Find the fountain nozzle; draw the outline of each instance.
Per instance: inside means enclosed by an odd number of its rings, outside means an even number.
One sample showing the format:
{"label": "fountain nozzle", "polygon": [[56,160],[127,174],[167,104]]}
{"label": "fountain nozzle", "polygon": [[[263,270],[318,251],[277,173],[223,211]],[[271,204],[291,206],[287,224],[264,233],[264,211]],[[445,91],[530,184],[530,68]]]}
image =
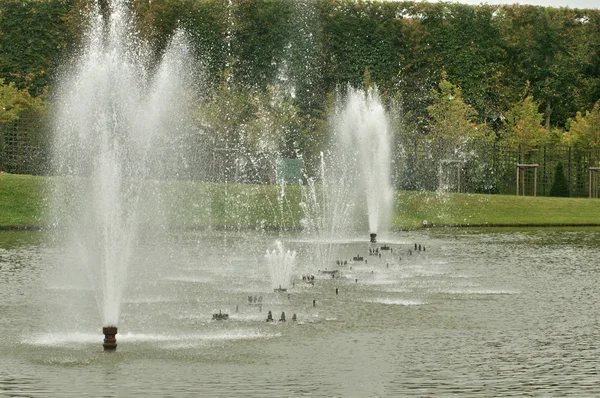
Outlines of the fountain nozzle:
{"label": "fountain nozzle", "polygon": [[370,233],[370,242],[373,243],[377,243],[376,236],[377,238],[377,234],[375,233]]}
{"label": "fountain nozzle", "polygon": [[112,351],[116,350],[117,346],[117,344],[115,336],[117,334],[117,330],[118,330],[116,326],[110,326],[106,327],[103,327],[102,331],[105,336],[104,340],[103,345],[105,351]]}

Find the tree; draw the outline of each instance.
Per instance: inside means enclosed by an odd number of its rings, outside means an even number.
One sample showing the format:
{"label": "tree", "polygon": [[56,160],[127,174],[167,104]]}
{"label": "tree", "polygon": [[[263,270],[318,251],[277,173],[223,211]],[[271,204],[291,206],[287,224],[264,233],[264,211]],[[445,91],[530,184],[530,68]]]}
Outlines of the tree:
{"label": "tree", "polygon": [[567,118],[575,114],[579,88],[585,81],[583,73],[590,63],[589,59],[594,53],[589,41],[585,36],[588,26],[578,10],[562,8],[513,5],[503,7],[505,17],[502,26],[502,34],[506,39],[508,54],[507,64],[509,74],[517,86],[527,81],[531,83],[531,93],[543,109],[545,129],[549,131],[552,125],[562,126]]}
{"label": "tree", "polygon": [[249,133],[248,142],[249,146],[261,151],[277,153],[282,157],[291,158],[297,157],[301,142],[301,132],[302,121],[298,109],[294,104],[292,98],[284,91],[282,86],[278,85],[272,85],[267,87],[266,91],[256,95],[253,99],[256,111],[254,120],[249,123],[248,129]]}
{"label": "tree", "polygon": [[0,4],[0,77],[7,81],[14,82],[19,89],[27,88],[32,96],[37,96],[43,94],[52,81],[57,68],[73,48],[81,32],[83,10],[89,2],[81,0],[47,1],[29,0],[3,0]]}
{"label": "tree", "polygon": [[252,94],[239,85],[234,84],[229,82],[229,71],[225,70],[220,84],[213,92],[209,99],[198,108],[197,122],[213,144],[219,148],[231,148],[246,144],[248,132],[247,127],[256,113],[256,109],[251,100]]}
{"label": "tree", "polygon": [[570,122],[569,129],[563,136],[563,139],[566,144],[586,148],[596,149],[600,148],[600,99],[594,106],[591,111],[586,111],[585,116],[583,116],[581,112],[577,112],[576,117]]}
{"label": "tree", "polygon": [[426,108],[430,117],[430,128],[431,138],[439,143],[446,152],[450,151],[456,153],[462,149],[466,149],[469,145],[477,141],[484,140],[490,137],[489,130],[485,124],[476,124],[477,113],[472,107],[464,102],[460,88],[443,78],[437,90],[432,90],[433,103]]}
{"label": "tree", "polygon": [[0,123],[5,123],[15,121],[21,118],[25,113],[36,112],[43,112],[45,106],[40,97],[34,99],[27,90],[19,90],[13,82],[5,84],[4,79],[0,79]]}
{"label": "tree", "polygon": [[390,88],[399,70],[399,65],[407,43],[403,40],[402,19],[397,17],[401,5],[391,2],[365,1],[350,1],[327,0],[318,2],[321,18],[323,47],[325,62],[323,79],[328,91],[333,91],[336,86],[348,84],[357,88],[362,82],[365,69],[369,69],[373,81],[384,92]]}
{"label": "tree", "polygon": [[546,136],[546,131],[542,125],[543,115],[538,112],[538,105],[531,96],[527,96],[518,103],[514,105],[507,115],[504,126],[502,139],[511,147],[519,149],[522,157],[524,157],[526,149],[544,143]]}

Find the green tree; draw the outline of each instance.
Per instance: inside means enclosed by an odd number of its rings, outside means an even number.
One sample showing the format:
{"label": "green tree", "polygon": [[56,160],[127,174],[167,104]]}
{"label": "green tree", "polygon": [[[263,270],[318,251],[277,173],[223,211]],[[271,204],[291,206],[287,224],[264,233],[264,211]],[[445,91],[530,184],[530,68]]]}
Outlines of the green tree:
{"label": "green tree", "polygon": [[594,106],[591,111],[586,111],[585,116],[581,112],[577,112],[576,117],[570,123],[570,128],[563,136],[563,140],[566,144],[576,146],[583,148],[597,149],[600,148],[600,99]]}
{"label": "green tree", "polygon": [[157,59],[162,55],[170,39],[177,29],[184,29],[190,44],[190,49],[195,58],[204,78],[203,95],[219,86],[221,73],[226,67],[227,47],[226,43],[228,6],[227,0],[212,0],[208,1],[186,0],[163,0],[159,1],[133,0],[132,6],[136,16],[136,24],[139,35],[150,44],[155,52]]}
{"label": "green tree", "polygon": [[0,5],[0,77],[9,82],[14,82],[19,89],[27,88],[34,97],[43,94],[52,81],[57,68],[71,52],[75,47],[83,25],[83,10],[87,2],[80,0],[51,1],[27,0],[1,0]]}
{"label": "green tree", "polygon": [[276,81],[279,66],[277,61],[284,57],[285,48],[288,41],[290,18],[293,2],[284,2],[273,0],[234,0],[233,24],[231,30],[232,77],[234,82],[253,88],[263,88]]}
{"label": "green tree", "polygon": [[249,133],[248,142],[249,146],[258,150],[269,152],[275,152],[284,157],[291,158],[297,157],[301,146],[301,134],[302,120],[297,107],[288,93],[287,94],[281,85],[272,85],[267,87],[267,90],[255,96],[252,100],[256,113],[253,120],[249,123],[248,129]]}
{"label": "green tree", "polygon": [[531,96],[528,96],[513,106],[507,114],[502,134],[502,140],[511,147],[518,148],[523,158],[527,149],[544,143],[546,138],[546,131],[542,125],[543,115],[538,112],[538,105]]}
{"label": "green tree", "polygon": [[330,93],[337,86],[349,84],[357,88],[362,83],[364,70],[368,68],[373,82],[377,84],[382,92],[390,89],[398,73],[400,62],[405,51],[406,43],[403,39],[402,21],[397,16],[400,5],[391,2],[354,1],[346,0],[327,0],[319,2],[322,30],[322,34],[324,57],[324,83]]}
{"label": "green tree", "polygon": [[19,90],[13,82],[6,84],[3,79],[0,78],[0,123],[6,123],[18,120],[25,114],[39,113],[43,113],[45,109],[45,105],[41,97],[35,98],[32,97],[27,90]]}
{"label": "green tree", "polygon": [[223,74],[221,83],[213,92],[205,102],[198,107],[197,122],[208,139],[216,148],[231,148],[243,145],[247,142],[248,134],[248,124],[252,121],[256,111],[255,104],[251,101],[252,93],[245,89],[241,86],[230,83],[229,72],[227,69]]}
{"label": "green tree", "polygon": [[420,44],[425,60],[431,63],[430,67],[439,76],[442,70],[447,74],[449,80],[461,87],[464,100],[477,110],[477,116],[481,121],[497,119],[503,112],[507,105],[507,93],[505,88],[506,56],[505,42],[499,32],[497,21],[502,15],[495,6],[484,5],[474,6],[442,3],[442,6],[425,8],[426,17],[419,19],[426,32]]}
{"label": "green tree", "polygon": [[505,17],[502,24],[502,33],[507,43],[508,60],[507,60],[508,72],[514,82],[512,87],[517,87],[527,81],[531,83],[531,94],[538,101],[543,112],[545,129],[549,131],[552,125],[563,126],[567,118],[576,114],[577,94],[582,83],[583,72],[588,65],[593,52],[584,34],[587,28],[586,18],[581,18],[579,11],[565,8],[559,8],[512,5],[502,7]]}
{"label": "green tree", "polygon": [[429,123],[431,138],[440,144],[444,151],[456,153],[467,148],[470,144],[491,138],[489,128],[484,124],[479,124],[476,122],[477,116],[477,112],[469,105],[464,102],[461,89],[447,80],[442,79],[437,90],[432,90],[433,103],[427,109],[430,119]]}

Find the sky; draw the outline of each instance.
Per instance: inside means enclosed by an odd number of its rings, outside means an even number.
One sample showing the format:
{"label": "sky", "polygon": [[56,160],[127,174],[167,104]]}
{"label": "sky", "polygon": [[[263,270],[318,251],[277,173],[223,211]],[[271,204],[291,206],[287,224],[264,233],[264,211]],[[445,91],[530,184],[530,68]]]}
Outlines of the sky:
{"label": "sky", "polygon": [[[450,2],[456,2],[466,4],[477,5],[482,3],[495,4],[524,4],[541,6],[552,7],[565,7],[587,9],[585,8],[594,9],[600,9],[600,0],[458,0],[456,1],[447,1]],[[426,0],[432,2],[436,0]]]}

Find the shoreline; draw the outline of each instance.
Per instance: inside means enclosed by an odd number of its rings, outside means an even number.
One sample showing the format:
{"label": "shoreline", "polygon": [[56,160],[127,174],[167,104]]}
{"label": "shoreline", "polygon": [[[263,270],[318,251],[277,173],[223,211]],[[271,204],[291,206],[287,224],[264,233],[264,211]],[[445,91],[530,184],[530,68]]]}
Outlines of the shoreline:
{"label": "shoreline", "polygon": [[[389,232],[405,232],[425,230],[450,229],[466,229],[489,228],[499,229],[512,228],[521,228],[525,229],[532,228],[600,228],[600,223],[527,223],[493,224],[429,224],[414,228],[391,228]],[[253,231],[274,232],[278,231],[283,232],[301,232],[304,228],[294,227],[287,227],[283,228],[273,227],[247,227],[225,226],[205,226],[199,225],[197,226],[166,227],[166,229],[172,231]],[[49,231],[56,228],[39,225],[0,225],[0,232],[27,232],[25,231],[38,232]]]}

